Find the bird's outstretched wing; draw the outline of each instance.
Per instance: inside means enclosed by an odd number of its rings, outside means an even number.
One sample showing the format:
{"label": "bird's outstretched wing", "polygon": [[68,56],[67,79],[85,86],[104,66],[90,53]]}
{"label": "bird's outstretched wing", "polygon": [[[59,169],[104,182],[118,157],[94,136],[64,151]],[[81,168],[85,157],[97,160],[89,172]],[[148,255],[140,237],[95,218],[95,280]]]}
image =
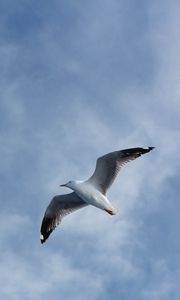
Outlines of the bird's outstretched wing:
{"label": "bird's outstretched wing", "polygon": [[114,181],[118,173],[123,165],[130,161],[135,159],[143,154],[145,154],[155,148],[153,147],[150,147],[146,148],[134,148],[126,149],[109,153],[103,156],[98,158],[97,161],[95,170],[92,176],[89,178],[88,182],[89,182],[95,186],[99,191],[105,195],[107,190],[111,185]]}
{"label": "bird's outstretched wing", "polygon": [[55,196],[50,203],[45,212],[45,214],[42,223],[40,233],[41,231],[41,238],[40,236],[41,243],[44,243],[52,232],[58,225],[61,221],[63,217],[72,212],[83,207],[89,205],[76,195],[77,194],[73,192],[68,194]]}

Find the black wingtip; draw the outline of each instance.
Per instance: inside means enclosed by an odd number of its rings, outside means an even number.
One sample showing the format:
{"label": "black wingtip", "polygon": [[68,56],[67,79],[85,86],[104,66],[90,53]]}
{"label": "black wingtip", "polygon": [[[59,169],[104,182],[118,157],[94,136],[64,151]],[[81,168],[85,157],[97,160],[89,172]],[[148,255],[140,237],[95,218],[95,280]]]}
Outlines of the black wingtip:
{"label": "black wingtip", "polygon": [[41,244],[43,244],[45,241],[45,239],[40,239]]}
{"label": "black wingtip", "polygon": [[40,241],[42,245],[46,240],[43,234],[41,232],[40,237]]}
{"label": "black wingtip", "polygon": [[156,148],[154,147],[148,147],[148,152]]}
{"label": "black wingtip", "polygon": [[49,236],[55,228],[56,227],[51,228],[52,219],[48,217],[44,217],[42,223],[40,231],[40,240],[41,244],[45,243],[45,242],[48,238]]}
{"label": "black wingtip", "polygon": [[139,154],[145,154],[149,152],[155,148],[156,147],[145,147],[147,148],[143,147],[145,148],[141,148],[140,152],[142,152]]}
{"label": "black wingtip", "polygon": [[148,147],[150,151],[156,148],[154,147]]}
{"label": "black wingtip", "polygon": [[53,229],[49,230],[48,232],[44,232],[43,235],[41,231],[41,233],[40,240],[41,244],[45,243],[51,233],[52,233]]}

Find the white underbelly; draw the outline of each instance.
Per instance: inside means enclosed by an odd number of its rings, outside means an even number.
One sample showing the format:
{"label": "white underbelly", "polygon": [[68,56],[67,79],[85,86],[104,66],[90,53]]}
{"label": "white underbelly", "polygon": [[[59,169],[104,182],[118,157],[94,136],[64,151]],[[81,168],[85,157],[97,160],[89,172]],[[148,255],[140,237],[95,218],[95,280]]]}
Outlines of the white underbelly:
{"label": "white underbelly", "polygon": [[112,208],[112,206],[108,199],[102,194],[97,190],[89,188],[83,188],[82,190],[76,191],[77,195],[87,203],[94,206],[99,208],[102,209],[108,209]]}

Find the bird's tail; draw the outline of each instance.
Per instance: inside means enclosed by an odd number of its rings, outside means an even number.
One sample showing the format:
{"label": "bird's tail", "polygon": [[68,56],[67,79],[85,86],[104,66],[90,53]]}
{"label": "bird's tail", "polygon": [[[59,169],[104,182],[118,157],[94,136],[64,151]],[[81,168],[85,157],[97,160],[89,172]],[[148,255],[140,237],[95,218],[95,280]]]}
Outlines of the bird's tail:
{"label": "bird's tail", "polygon": [[111,208],[109,209],[105,209],[106,212],[111,215],[116,215],[118,212],[119,211],[115,208]]}

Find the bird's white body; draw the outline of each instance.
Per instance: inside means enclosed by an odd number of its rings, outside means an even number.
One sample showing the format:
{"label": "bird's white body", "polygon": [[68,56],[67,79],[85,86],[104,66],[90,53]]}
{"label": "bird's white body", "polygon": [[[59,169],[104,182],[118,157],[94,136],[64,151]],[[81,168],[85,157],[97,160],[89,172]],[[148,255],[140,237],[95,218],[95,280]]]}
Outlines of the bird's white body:
{"label": "bird's white body", "polygon": [[115,214],[117,213],[117,209],[115,209],[105,195],[104,195],[91,184],[90,182],[86,181],[70,181],[66,186],[73,190],[76,194],[88,204],[92,205],[96,207],[111,213],[111,214]]}

